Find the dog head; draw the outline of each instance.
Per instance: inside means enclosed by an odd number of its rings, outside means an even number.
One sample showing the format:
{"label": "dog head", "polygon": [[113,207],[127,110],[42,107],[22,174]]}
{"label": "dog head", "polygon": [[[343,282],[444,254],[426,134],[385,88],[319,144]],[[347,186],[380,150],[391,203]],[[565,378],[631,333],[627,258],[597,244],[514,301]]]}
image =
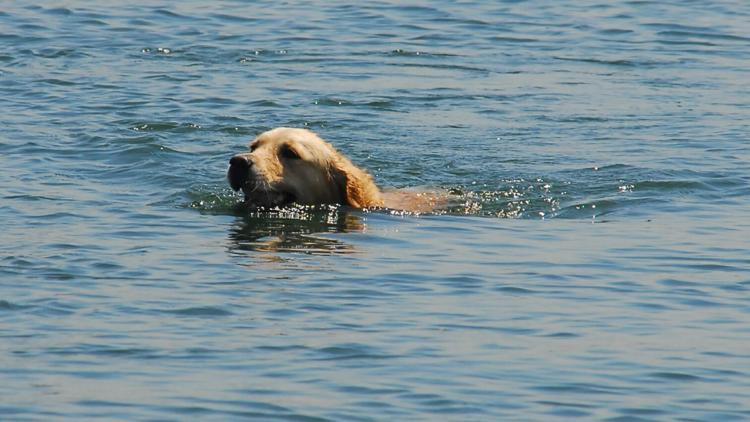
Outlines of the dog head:
{"label": "dog head", "polygon": [[380,194],[370,175],[355,166],[332,146],[307,129],[278,128],[263,133],[251,142],[249,152],[236,155],[231,158],[227,176],[231,187],[237,191],[242,190],[249,205],[263,207],[283,206],[292,203],[307,205],[330,204],[342,204],[360,208],[366,207],[383,206]]}

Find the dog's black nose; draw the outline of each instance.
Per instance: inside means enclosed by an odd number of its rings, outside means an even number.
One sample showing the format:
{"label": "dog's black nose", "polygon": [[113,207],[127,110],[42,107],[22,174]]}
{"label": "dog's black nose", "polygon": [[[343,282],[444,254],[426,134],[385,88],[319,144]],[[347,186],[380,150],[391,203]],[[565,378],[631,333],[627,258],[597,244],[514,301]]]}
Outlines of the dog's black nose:
{"label": "dog's black nose", "polygon": [[235,155],[230,160],[230,166],[227,173],[227,177],[230,185],[233,190],[238,191],[245,183],[249,177],[249,172],[251,164],[250,160],[246,157],[241,155]]}
{"label": "dog's black nose", "polygon": [[246,157],[242,155],[236,155],[231,158],[229,164],[230,162],[230,166],[236,166],[239,168],[246,167],[244,168],[249,168],[250,164],[249,159]]}

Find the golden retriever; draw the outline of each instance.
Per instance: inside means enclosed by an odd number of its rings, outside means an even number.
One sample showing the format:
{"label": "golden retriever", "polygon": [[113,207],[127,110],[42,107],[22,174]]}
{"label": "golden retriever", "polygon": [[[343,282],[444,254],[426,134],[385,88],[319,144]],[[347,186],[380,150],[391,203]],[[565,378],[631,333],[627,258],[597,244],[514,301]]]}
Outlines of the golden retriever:
{"label": "golden retriever", "polygon": [[236,191],[242,190],[249,205],[261,207],[273,207],[296,203],[304,205],[333,204],[341,204],[358,208],[385,207],[380,191],[369,174],[355,166],[331,145],[309,130],[281,127],[262,133],[250,144],[250,152],[236,155],[231,158],[227,176],[231,187]]}
{"label": "golden retriever", "polygon": [[247,204],[254,207],[280,207],[293,203],[304,205],[341,204],[356,208],[390,208],[419,213],[430,212],[446,194],[399,190],[382,193],[369,174],[353,164],[330,144],[311,131],[304,129],[281,127],[262,133],[250,143],[250,151],[231,157],[227,176],[230,186],[236,191],[242,190]]}

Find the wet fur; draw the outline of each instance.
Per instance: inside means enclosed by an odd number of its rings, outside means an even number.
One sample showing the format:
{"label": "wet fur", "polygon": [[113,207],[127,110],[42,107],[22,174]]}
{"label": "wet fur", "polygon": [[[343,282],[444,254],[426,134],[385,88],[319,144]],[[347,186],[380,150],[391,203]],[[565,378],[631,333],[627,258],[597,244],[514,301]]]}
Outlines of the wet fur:
{"label": "wet fur", "polygon": [[239,170],[230,166],[228,177],[234,190],[242,189],[249,204],[261,206],[273,206],[284,205],[287,198],[293,198],[294,202],[305,205],[330,204],[342,204],[357,208],[385,207],[381,193],[368,173],[353,164],[330,144],[309,130],[292,128],[278,128],[260,134],[250,145],[251,152],[236,155],[250,163],[246,180],[240,180]]}

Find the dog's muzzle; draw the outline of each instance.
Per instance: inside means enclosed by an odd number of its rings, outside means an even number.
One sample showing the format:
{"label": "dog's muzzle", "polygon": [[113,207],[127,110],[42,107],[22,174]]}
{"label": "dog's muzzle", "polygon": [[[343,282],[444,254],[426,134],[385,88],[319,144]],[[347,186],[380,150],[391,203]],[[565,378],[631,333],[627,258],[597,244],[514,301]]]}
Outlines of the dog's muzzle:
{"label": "dog's muzzle", "polygon": [[249,176],[251,164],[250,160],[246,157],[241,155],[236,155],[229,160],[230,166],[227,172],[227,177],[232,190],[239,191],[248,180],[250,176]]}
{"label": "dog's muzzle", "polygon": [[271,187],[265,184],[258,184],[256,179],[252,174],[252,161],[245,155],[240,155],[242,154],[231,157],[227,177],[231,188],[236,191],[242,190],[245,195],[245,203],[251,206],[258,207],[269,207],[284,206],[296,201],[296,196],[290,192]]}

